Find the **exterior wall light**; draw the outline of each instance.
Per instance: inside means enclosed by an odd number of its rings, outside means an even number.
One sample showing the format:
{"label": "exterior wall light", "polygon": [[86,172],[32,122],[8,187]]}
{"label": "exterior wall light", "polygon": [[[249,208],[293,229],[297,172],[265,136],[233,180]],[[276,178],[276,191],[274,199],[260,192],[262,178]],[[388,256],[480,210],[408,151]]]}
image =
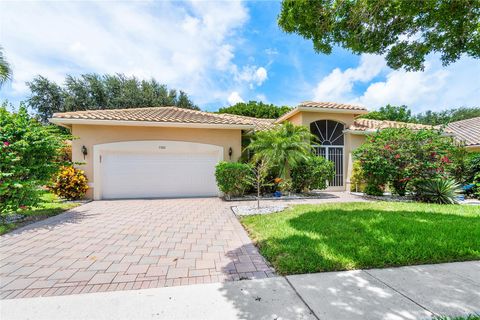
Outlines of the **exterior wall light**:
{"label": "exterior wall light", "polygon": [[88,149],[84,146],[82,146],[81,151],[84,157],[84,161],[88,153],[87,150]]}
{"label": "exterior wall light", "polygon": [[228,151],[228,153],[230,160],[232,159],[233,151],[234,150],[230,147]]}

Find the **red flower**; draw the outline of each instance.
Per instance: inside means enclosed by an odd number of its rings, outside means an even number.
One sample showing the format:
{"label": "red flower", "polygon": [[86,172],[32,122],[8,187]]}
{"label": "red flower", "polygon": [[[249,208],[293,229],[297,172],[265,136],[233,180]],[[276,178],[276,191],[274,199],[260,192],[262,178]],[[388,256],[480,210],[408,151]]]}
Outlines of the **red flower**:
{"label": "red flower", "polygon": [[384,149],[387,150],[392,150],[391,146],[387,144],[388,145],[385,145]]}
{"label": "red flower", "polygon": [[441,162],[446,163],[450,163],[451,162],[449,158],[447,156],[443,156],[441,159]]}
{"label": "red flower", "polygon": [[2,143],[4,144],[3,145],[7,147],[11,144],[7,141],[6,141]]}
{"label": "red flower", "polygon": [[395,159],[398,159],[402,156],[400,154],[396,154],[395,157]]}

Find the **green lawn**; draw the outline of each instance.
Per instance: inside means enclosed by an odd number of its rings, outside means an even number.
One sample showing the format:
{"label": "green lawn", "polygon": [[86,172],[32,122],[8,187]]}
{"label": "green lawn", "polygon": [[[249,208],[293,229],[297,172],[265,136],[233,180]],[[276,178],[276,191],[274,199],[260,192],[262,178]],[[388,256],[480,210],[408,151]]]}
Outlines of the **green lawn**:
{"label": "green lawn", "polygon": [[[41,201],[38,206],[25,211],[19,212],[28,216],[27,222],[41,220],[58,214],[62,212],[75,207],[79,205],[78,203],[69,202],[65,202],[61,201],[58,197],[51,193],[47,192],[42,192]],[[13,223],[7,224],[0,223],[0,235],[11,231],[24,224],[23,222],[18,225]]]}
{"label": "green lawn", "polygon": [[380,268],[394,266],[460,261],[480,259],[480,207],[470,206],[408,203],[372,202],[370,203],[347,203],[312,205],[299,205],[280,213],[243,217],[241,221],[259,247],[261,252],[281,274],[290,274],[368,268]]}

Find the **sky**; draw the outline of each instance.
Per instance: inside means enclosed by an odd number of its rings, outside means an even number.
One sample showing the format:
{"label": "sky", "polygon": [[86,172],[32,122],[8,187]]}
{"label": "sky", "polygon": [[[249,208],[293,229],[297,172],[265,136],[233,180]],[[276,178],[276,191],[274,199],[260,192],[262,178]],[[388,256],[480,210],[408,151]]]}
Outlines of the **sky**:
{"label": "sky", "polygon": [[480,61],[465,57],[446,67],[442,66],[437,55],[428,56],[424,72],[408,72],[388,68],[383,57],[375,55],[355,55],[344,49],[336,47],[330,55],[315,54],[311,41],[294,34],[286,34],[276,25],[281,3],[276,1],[121,1],[79,1],[21,2],[0,0],[0,44],[13,69],[13,79],[0,89],[0,101],[6,99],[15,104],[27,99],[30,93],[25,83],[39,74],[61,84],[67,74],[97,73],[104,74],[122,73],[142,79],[154,78],[170,87],[185,91],[202,110],[214,111],[237,102],[255,100],[273,104],[294,106],[308,100],[360,104],[372,110],[388,104],[409,106],[414,112],[437,111],[458,107],[480,106]]}

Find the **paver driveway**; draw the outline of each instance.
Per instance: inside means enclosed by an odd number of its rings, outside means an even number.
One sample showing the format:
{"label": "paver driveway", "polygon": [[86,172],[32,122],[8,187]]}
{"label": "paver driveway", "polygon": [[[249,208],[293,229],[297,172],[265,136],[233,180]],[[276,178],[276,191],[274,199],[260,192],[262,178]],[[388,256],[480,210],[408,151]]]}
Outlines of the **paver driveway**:
{"label": "paver driveway", "polygon": [[231,212],[228,204],[216,198],[196,199],[169,199],[102,201],[92,202],[55,217],[30,225],[1,237],[0,266],[0,298],[13,298],[70,294],[102,291],[135,289],[234,280],[242,278],[262,278],[273,276],[273,272],[251,242],[243,228]]}

